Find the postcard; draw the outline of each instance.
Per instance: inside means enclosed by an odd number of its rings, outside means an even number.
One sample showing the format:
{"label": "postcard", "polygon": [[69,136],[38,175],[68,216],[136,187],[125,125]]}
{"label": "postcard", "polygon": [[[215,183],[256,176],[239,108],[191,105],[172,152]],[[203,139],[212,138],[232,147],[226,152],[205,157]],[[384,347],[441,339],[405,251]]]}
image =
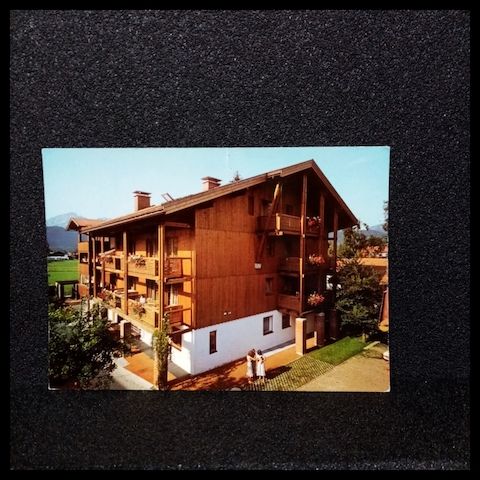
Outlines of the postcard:
{"label": "postcard", "polygon": [[389,392],[388,209],[389,146],[348,147],[196,148],[50,148],[42,150],[45,194],[49,312],[49,389],[287,391],[314,391]]}

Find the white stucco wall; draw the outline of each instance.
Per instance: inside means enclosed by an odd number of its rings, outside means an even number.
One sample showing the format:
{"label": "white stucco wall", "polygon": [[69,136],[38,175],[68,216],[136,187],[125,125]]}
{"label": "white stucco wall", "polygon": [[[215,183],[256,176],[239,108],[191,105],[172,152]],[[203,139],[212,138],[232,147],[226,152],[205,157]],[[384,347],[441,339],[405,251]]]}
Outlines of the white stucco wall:
{"label": "white stucco wall", "polygon": [[194,331],[190,331],[182,335],[182,346],[181,350],[180,350],[172,346],[172,350],[171,361],[176,365],[187,372],[191,373],[192,367],[192,356],[191,352],[193,351],[193,337]]}
{"label": "white stucco wall", "polygon": [[[206,371],[229,362],[245,356],[248,350],[252,348],[264,350],[294,339],[294,320],[289,328],[282,329],[282,315],[279,311],[275,310],[212,326],[199,329],[193,331],[193,339],[191,365],[191,373],[196,374]],[[217,353],[209,354],[209,333],[215,329],[217,333]],[[273,316],[273,332],[263,336],[263,317]]]}

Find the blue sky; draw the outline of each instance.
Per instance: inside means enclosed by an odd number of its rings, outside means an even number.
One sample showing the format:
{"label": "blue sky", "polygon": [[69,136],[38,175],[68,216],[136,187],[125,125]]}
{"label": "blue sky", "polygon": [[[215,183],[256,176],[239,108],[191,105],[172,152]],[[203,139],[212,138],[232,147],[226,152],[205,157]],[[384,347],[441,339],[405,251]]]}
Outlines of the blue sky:
{"label": "blue sky", "polygon": [[315,161],[353,212],[361,221],[371,225],[383,223],[383,202],[388,199],[389,157],[390,147],[317,147],[223,148],[55,148],[42,150],[45,197],[46,219],[71,211],[88,218],[109,218],[133,212],[133,190],[152,192],[152,205],[164,202],[161,194],[167,192],[174,198],[200,192],[202,188],[201,177],[211,176],[221,179],[223,184],[228,183],[238,171],[242,179],[275,169],[311,159]]}

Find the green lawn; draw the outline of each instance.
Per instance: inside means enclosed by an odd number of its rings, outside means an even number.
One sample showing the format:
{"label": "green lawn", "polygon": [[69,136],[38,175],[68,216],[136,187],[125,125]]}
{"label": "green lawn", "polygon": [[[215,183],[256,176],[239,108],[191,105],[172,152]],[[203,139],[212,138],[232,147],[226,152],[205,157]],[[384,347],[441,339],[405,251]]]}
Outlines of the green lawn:
{"label": "green lawn", "polygon": [[[54,285],[56,281],[67,280],[78,280],[79,276],[78,271],[78,260],[62,260],[58,261],[48,261],[48,285]],[[72,287],[68,284],[65,288],[65,295],[71,295],[71,291]]]}
{"label": "green lawn", "polygon": [[337,365],[351,357],[362,351],[367,344],[356,338],[346,337],[332,344],[308,353],[308,354],[314,358],[328,363],[333,365]]}

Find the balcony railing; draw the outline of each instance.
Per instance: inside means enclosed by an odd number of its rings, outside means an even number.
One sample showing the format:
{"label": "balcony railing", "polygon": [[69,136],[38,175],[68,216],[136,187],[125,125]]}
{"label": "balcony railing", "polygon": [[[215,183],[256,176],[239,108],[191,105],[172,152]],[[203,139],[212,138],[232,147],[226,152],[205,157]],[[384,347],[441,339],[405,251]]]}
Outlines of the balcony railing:
{"label": "balcony railing", "polygon": [[[263,216],[257,217],[257,230],[261,231],[265,230],[270,231],[281,231],[287,233],[300,234],[301,230],[301,217],[281,213],[277,213],[271,217]],[[320,227],[318,225],[309,227],[307,224],[306,230],[306,234],[313,235],[318,235],[320,231]]]}
{"label": "balcony railing", "polygon": [[135,319],[145,323],[153,327],[158,326],[158,306],[154,305],[146,304],[141,304],[135,300],[129,300],[129,316]]}
{"label": "balcony railing", "polygon": [[[287,257],[282,259],[279,266],[279,271],[287,273],[300,273],[300,257]],[[320,264],[311,264],[308,260],[308,255],[305,264],[305,272],[317,272],[321,268],[329,265],[327,259],[326,263]]]}
{"label": "balcony railing", "polygon": [[183,324],[188,325],[192,325],[191,318],[191,308],[185,308],[181,305],[171,305],[164,308],[165,312],[169,317],[169,321],[171,326],[177,326]]}
{"label": "balcony railing", "polygon": [[158,276],[158,260],[154,257],[142,257],[134,259],[128,259],[128,275],[149,276]]}
{"label": "balcony railing", "polygon": [[299,273],[300,267],[300,258],[298,257],[286,257],[281,260],[279,268],[280,271],[292,273]]}
{"label": "balcony railing", "polygon": [[105,261],[105,270],[108,271],[123,271],[123,257],[118,255],[109,255],[111,256],[106,256],[103,260],[104,263]]}
{"label": "balcony railing", "polygon": [[164,272],[165,278],[175,278],[182,277],[183,275],[182,258],[166,258],[164,265]]}
{"label": "balcony railing", "polygon": [[278,307],[281,308],[298,312],[300,312],[301,308],[300,303],[300,297],[295,295],[279,294],[278,293],[278,297],[277,304],[278,302]]}

